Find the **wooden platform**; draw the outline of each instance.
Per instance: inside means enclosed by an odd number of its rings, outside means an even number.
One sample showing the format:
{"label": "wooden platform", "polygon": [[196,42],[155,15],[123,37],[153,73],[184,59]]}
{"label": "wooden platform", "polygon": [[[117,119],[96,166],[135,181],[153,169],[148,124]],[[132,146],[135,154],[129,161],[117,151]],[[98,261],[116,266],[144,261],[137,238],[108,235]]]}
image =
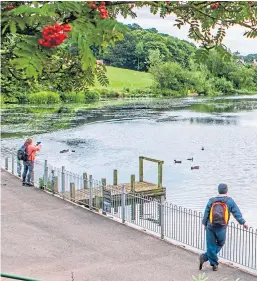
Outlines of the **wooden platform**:
{"label": "wooden platform", "polygon": [[[157,184],[155,184],[143,181],[144,182],[135,182],[135,188],[134,192],[137,193],[147,196],[152,197],[161,196],[165,196],[166,198],[166,189],[165,187],[161,188],[159,188]],[[122,187],[124,184],[127,193],[130,193],[131,191],[131,183],[123,183],[123,184],[119,184],[116,186],[109,186],[112,188],[118,187],[118,189],[122,189]],[[107,188],[108,190],[108,187]]]}
{"label": "wooden platform", "polygon": [[[166,188],[159,188],[158,185],[152,183],[144,182],[135,182],[135,188],[134,193],[153,198],[159,198],[162,196],[166,197]],[[122,187],[125,186],[126,191],[127,195],[134,192],[131,189],[131,184],[129,183],[123,183],[125,184],[112,185],[108,185],[104,188],[111,191],[112,200],[117,201],[115,200],[120,201],[121,199],[122,191]],[[75,190],[75,188],[72,192],[72,197],[70,191],[64,192],[64,193],[60,195],[63,196],[67,198],[73,197],[73,200],[78,201],[90,200],[89,199],[90,193],[89,188],[84,188],[86,189],[79,189]],[[93,198],[98,197],[102,197],[102,189],[99,185],[99,188],[93,188],[93,193],[92,191]]]}

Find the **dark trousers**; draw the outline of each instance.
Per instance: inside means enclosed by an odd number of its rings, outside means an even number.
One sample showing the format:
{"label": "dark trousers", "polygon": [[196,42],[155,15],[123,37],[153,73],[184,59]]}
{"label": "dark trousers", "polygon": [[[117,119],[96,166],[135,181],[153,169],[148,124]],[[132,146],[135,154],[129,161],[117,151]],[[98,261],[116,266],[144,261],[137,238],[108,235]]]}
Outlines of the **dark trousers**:
{"label": "dark trousers", "polygon": [[227,227],[224,226],[220,227],[214,227],[210,225],[207,225],[206,233],[207,251],[207,252],[203,254],[203,257],[205,261],[209,261],[211,265],[217,265],[218,263],[218,257],[217,255],[220,251],[225,243],[226,239],[226,233]]}
{"label": "dark trousers", "polygon": [[[34,167],[34,162],[32,161],[23,161],[24,170],[22,176],[22,181],[25,182],[30,183],[31,179],[31,177]],[[26,178],[27,176],[27,180],[26,182]]]}

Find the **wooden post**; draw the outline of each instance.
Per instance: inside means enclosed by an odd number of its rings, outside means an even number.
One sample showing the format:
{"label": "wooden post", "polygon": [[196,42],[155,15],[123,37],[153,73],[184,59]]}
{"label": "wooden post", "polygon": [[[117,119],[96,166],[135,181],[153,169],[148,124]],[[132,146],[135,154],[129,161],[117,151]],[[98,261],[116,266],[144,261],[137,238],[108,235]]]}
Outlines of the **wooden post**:
{"label": "wooden post", "polygon": [[54,193],[58,193],[59,192],[58,187],[58,176],[55,176],[54,179]]}
{"label": "wooden post", "polygon": [[143,182],[143,161],[144,159],[141,155],[139,158],[139,182]]}
{"label": "wooden post", "polygon": [[116,186],[118,185],[118,176],[116,168],[113,173],[113,185]]}
{"label": "wooden post", "polygon": [[74,183],[70,183],[70,199],[73,201],[75,201],[75,184]]}
{"label": "wooden post", "polygon": [[133,175],[135,174],[131,175],[131,182],[130,186],[131,188],[131,192],[135,192],[135,175]]}
{"label": "wooden post", "polygon": [[158,188],[162,188],[162,162],[159,162],[158,165]]}
{"label": "wooden post", "polygon": [[83,174],[83,183],[84,189],[88,189],[88,177],[86,172],[84,173]]}

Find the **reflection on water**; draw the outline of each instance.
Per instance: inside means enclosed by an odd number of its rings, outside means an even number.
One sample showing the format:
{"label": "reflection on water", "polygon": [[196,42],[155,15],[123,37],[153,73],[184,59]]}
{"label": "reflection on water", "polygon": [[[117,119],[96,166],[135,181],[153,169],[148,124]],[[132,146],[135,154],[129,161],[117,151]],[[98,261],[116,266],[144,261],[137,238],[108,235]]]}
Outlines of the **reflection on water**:
{"label": "reflection on water", "polygon": [[[257,144],[257,97],[237,98],[226,98],[210,99],[194,98],[166,100],[130,101],[121,104],[105,107],[88,109],[81,107],[67,106],[46,108],[24,107],[6,108],[2,110],[3,137],[13,136],[17,138],[2,140],[2,153],[6,153],[10,150],[16,150],[21,143],[20,136],[31,134],[44,133],[33,137],[43,143],[43,149],[39,156],[39,160],[47,159],[56,166],[66,166],[67,170],[71,170],[78,173],[87,172],[98,179],[105,177],[110,184],[112,180],[112,169],[118,169],[118,182],[129,182],[131,174],[135,174],[138,179],[138,157],[142,155],[158,159],[164,160],[164,173],[163,178],[164,184],[167,188],[167,199],[175,204],[198,210],[203,211],[208,199],[216,194],[218,183],[223,182],[228,183],[231,195],[239,205],[250,224],[257,227]],[[145,179],[157,183],[157,167],[153,164],[145,162]],[[75,149],[76,153],[69,153],[59,154],[62,149]],[[191,166],[200,165],[200,170],[191,170]],[[174,159],[181,160],[183,164],[174,164]],[[195,158],[193,162],[185,160],[191,157]]]}

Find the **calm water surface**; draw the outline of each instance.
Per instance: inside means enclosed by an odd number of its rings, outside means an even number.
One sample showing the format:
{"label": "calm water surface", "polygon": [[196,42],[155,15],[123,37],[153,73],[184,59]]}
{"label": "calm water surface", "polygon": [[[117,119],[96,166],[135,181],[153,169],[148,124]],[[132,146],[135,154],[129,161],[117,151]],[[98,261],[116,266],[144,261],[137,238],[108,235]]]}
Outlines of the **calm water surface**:
{"label": "calm water surface", "polygon": [[[87,172],[97,179],[107,178],[108,183],[112,182],[113,169],[118,169],[118,182],[130,182],[130,174],[135,174],[138,180],[138,156],[146,156],[164,161],[163,183],[167,190],[167,200],[173,203],[197,210],[203,211],[209,197],[216,195],[218,183],[223,182],[229,184],[229,192],[238,204],[250,225],[257,229],[257,96],[250,97],[209,99],[192,98],[171,100],[135,101],[127,102],[121,105],[88,110],[82,108],[76,110],[69,108],[38,110],[25,107],[6,108],[2,110],[2,155],[15,150],[22,144],[26,132],[33,134],[36,141],[42,141],[43,148],[38,157],[39,161],[46,159],[57,167],[64,165],[66,169],[78,173]],[[145,181],[157,182],[157,164],[145,162]],[[75,149],[75,153],[59,154],[62,149]],[[190,170],[193,165],[201,166],[199,170]],[[174,159],[181,160],[183,164],[174,164]],[[195,158],[193,162],[185,160],[191,157]],[[10,139],[4,138],[10,136],[15,137]],[[64,130],[57,129],[68,128]]]}

